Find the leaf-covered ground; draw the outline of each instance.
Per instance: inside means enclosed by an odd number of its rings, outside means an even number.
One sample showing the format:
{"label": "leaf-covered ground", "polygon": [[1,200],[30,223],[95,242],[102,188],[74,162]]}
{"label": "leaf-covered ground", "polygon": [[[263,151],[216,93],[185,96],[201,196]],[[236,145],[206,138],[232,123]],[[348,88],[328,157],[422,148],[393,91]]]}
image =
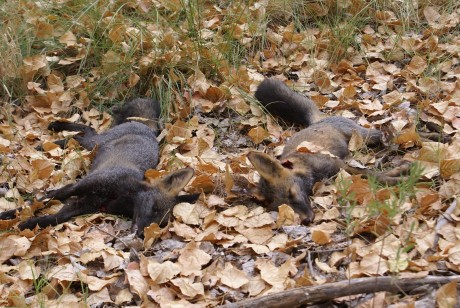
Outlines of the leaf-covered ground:
{"label": "leaf-covered ground", "polygon": [[[0,307],[149,306],[213,306],[299,287],[370,276],[421,277],[428,275],[448,275],[460,272],[460,56],[460,9],[456,1],[411,2],[399,1],[385,5],[377,1],[319,1],[315,2],[251,1],[136,1],[8,0],[0,5],[0,15],[3,21],[0,51],[1,102],[0,121],[0,211],[27,206],[18,219],[0,222]],[[197,204],[180,203],[173,209],[173,221],[163,230],[154,224],[147,228],[143,242],[129,234],[131,220],[102,214],[82,216],[52,228],[18,231],[16,224],[34,214],[53,214],[62,206],[57,200],[42,204],[33,197],[79,179],[88,171],[93,153],[81,149],[75,141],[63,150],[52,142],[61,137],[46,130],[48,123],[60,119],[87,124],[102,132],[111,125],[110,106],[136,96],[157,97],[164,109],[160,174],[189,165],[197,172],[185,191],[202,193]],[[300,128],[286,126],[264,113],[252,96],[257,86],[265,77],[279,78],[298,91],[306,93],[326,113],[352,118],[365,127],[377,127],[386,133],[386,146],[379,149],[364,149],[360,140],[351,140],[351,163],[377,170],[393,168],[403,159],[417,163],[409,180],[394,187],[383,187],[365,179],[343,173],[316,185],[312,198],[317,218],[310,226],[302,226],[290,206],[281,206],[278,212],[266,212],[250,194],[259,178],[245,156],[251,150],[265,151],[273,155],[280,154],[285,140]],[[411,305],[419,302],[450,308],[458,302],[457,288],[447,285],[415,296],[380,293],[337,299],[330,305]],[[152,170],[147,177],[159,176]]]}

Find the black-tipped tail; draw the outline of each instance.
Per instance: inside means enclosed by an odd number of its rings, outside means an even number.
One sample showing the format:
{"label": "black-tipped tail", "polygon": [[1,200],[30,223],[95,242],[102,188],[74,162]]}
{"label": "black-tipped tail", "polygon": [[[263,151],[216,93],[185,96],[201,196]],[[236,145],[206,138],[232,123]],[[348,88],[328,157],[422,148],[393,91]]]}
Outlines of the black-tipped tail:
{"label": "black-tipped tail", "polygon": [[306,97],[292,90],[280,80],[274,79],[265,79],[258,87],[255,96],[268,111],[273,115],[279,117],[285,121],[302,125],[306,127],[319,120],[322,116],[322,114],[314,103]]}

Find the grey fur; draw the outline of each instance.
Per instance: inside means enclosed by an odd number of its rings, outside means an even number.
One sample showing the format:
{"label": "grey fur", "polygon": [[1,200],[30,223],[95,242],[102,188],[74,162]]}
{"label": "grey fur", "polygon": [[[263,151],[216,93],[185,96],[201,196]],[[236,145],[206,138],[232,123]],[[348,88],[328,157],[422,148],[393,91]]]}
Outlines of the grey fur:
{"label": "grey fur", "polygon": [[[158,163],[159,146],[156,137],[158,132],[156,126],[147,125],[137,122],[130,122],[129,118],[146,118],[157,123],[160,113],[160,104],[154,100],[137,98],[126,103],[120,107],[114,108],[114,127],[104,133],[99,134],[92,128],[86,125],[63,122],[51,122],[48,128],[55,131],[67,130],[81,132],[73,137],[86,149],[96,151],[96,155],[88,174],[77,182],[47,193],[45,197],[63,201],[65,205],[57,214],[40,217],[33,217],[19,224],[19,229],[32,229],[37,225],[41,227],[59,224],[79,215],[100,212],[129,216],[133,218],[133,230],[137,230],[138,235],[143,235],[143,228],[154,222],[165,224],[169,219],[171,209],[175,204],[184,200],[195,202],[198,196],[178,196],[178,194],[189,181],[193,175],[193,170],[189,168],[179,170],[150,184],[143,181],[145,171],[155,168]],[[0,219],[8,219],[12,217],[14,210],[0,213]],[[66,140],[56,141],[62,146],[66,145]]]}
{"label": "grey fur", "polygon": [[[349,153],[348,144],[354,131],[361,135],[368,145],[376,145],[381,143],[382,134],[379,130],[365,128],[360,126],[351,120],[340,116],[326,117],[310,99],[291,90],[282,81],[274,79],[266,79],[259,86],[255,94],[256,97],[267,110],[286,121],[302,125],[306,127],[292,136],[287,142],[279,161],[263,153],[253,152],[249,153],[248,158],[261,175],[261,179],[259,183],[259,196],[263,198],[269,207],[273,209],[282,204],[290,204],[300,215],[305,224],[314,220],[314,213],[309,200],[313,186],[316,182],[334,175],[342,168],[347,167],[343,160]],[[296,150],[305,140],[321,147],[332,155],[317,153],[303,153]]]}

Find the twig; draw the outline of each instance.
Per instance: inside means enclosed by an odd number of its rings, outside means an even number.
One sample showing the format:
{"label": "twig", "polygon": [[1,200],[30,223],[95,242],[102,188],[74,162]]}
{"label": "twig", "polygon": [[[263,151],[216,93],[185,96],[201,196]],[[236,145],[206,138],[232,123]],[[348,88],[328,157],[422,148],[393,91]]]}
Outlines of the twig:
{"label": "twig", "polygon": [[400,279],[392,277],[379,277],[361,278],[332,283],[327,283],[322,285],[305,287],[292,289],[277,293],[264,296],[257,298],[244,300],[239,302],[227,304],[220,307],[231,308],[262,307],[266,308],[277,307],[296,307],[310,303],[320,302],[346,296],[384,291],[391,292],[407,292],[423,285],[439,285],[454,281],[460,281],[460,275],[446,277],[428,276],[424,278],[406,278]]}
{"label": "twig", "polygon": [[99,230],[100,231],[118,240],[123,244],[124,244],[126,248],[130,248],[122,239],[117,236],[108,232],[108,231],[102,229],[97,225],[89,221],[84,220],[92,226]]}
{"label": "twig", "polygon": [[85,221],[100,231],[120,241],[125,247],[130,249],[130,253],[135,255],[134,256],[138,259],[140,259],[138,251],[134,248],[125,243],[121,238],[108,232],[108,231],[102,229],[98,226],[89,221]]}
{"label": "twig", "polygon": [[312,262],[311,253],[309,250],[307,253],[307,259],[309,270],[312,276],[313,275],[315,274],[315,270],[314,270]]}
{"label": "twig", "polygon": [[446,143],[450,142],[452,139],[452,137],[448,135],[444,134],[441,133],[443,132],[418,132],[420,137],[423,139],[424,139],[437,142]]}
{"label": "twig", "polygon": [[456,199],[454,199],[450,206],[446,209],[446,211],[439,216],[437,223],[435,227],[435,232],[434,242],[432,248],[433,251],[436,251],[436,247],[438,243],[440,237],[439,232],[443,226],[447,224],[448,222],[453,220],[449,217],[452,213],[453,213],[457,206],[457,204]]}

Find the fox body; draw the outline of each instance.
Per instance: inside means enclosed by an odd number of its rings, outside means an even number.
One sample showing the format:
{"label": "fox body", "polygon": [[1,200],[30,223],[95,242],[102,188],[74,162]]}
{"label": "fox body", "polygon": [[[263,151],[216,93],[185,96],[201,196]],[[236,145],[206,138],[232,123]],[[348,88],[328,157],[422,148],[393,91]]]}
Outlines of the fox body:
{"label": "fox body", "polygon": [[[89,173],[79,181],[65,186],[59,189],[48,192],[44,197],[65,201],[65,205],[57,214],[40,217],[33,217],[19,224],[20,229],[32,229],[37,225],[43,227],[64,222],[75,216],[103,211],[112,214],[124,215],[133,218],[133,228],[141,235],[145,227],[154,222],[163,224],[169,220],[169,212],[176,203],[183,201],[194,201],[196,196],[178,196],[178,194],[194,175],[193,169],[187,168],[176,171],[150,184],[143,181],[145,171],[156,167],[158,163],[159,147],[156,139],[157,133],[156,125],[147,125],[137,122],[130,122],[129,118],[143,118],[148,115],[150,121],[158,122],[160,110],[159,103],[150,99],[143,99],[137,98],[126,103],[114,110],[114,127],[104,133],[99,134],[92,128],[86,125],[63,122],[54,122],[49,125],[49,129],[55,131],[76,131],[81,133],[74,136],[83,148],[90,150],[95,149],[96,153]],[[14,210],[0,214],[0,218],[11,218],[14,214]],[[63,147],[67,141],[61,140],[56,142]]]}
{"label": "fox body", "polygon": [[[266,79],[258,87],[255,96],[268,111],[286,121],[303,125],[307,127],[294,134],[287,142],[279,160],[272,158],[266,154],[257,152],[250,152],[248,158],[259,173],[261,177],[258,187],[258,194],[265,201],[269,208],[275,210],[280,204],[289,204],[300,216],[304,225],[314,220],[314,214],[309,198],[312,192],[313,185],[318,181],[336,174],[343,168],[354,173],[367,173],[345,165],[343,159],[349,154],[348,145],[353,132],[359,133],[369,146],[380,144],[382,135],[380,131],[362,127],[351,120],[343,117],[337,116],[328,117],[320,111],[311,100],[293,91],[281,81],[274,79]],[[324,151],[320,153],[307,153],[296,151],[303,141],[318,146]],[[382,180],[391,182],[388,177],[382,176]]]}

